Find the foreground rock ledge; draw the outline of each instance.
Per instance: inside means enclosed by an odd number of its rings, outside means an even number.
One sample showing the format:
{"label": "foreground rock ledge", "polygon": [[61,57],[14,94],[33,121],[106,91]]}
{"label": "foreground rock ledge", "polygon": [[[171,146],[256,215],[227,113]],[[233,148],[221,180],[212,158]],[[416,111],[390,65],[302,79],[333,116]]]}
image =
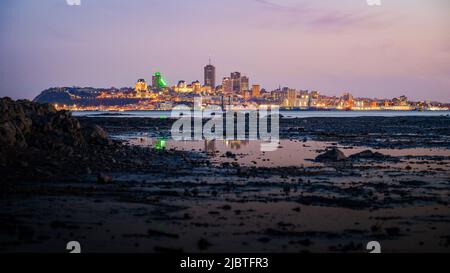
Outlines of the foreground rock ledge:
{"label": "foreground rock ledge", "polygon": [[51,180],[60,181],[82,175],[98,175],[99,173],[118,172],[161,172],[173,170],[180,170],[180,166],[188,166],[190,162],[185,153],[166,151],[155,151],[150,148],[134,147],[110,140],[106,132],[99,126],[85,122],[82,126],[68,111],[58,111],[52,106],[48,104],[41,104],[23,100],[14,101],[9,98],[1,98],[0,103],[0,174],[5,182],[21,180]]}

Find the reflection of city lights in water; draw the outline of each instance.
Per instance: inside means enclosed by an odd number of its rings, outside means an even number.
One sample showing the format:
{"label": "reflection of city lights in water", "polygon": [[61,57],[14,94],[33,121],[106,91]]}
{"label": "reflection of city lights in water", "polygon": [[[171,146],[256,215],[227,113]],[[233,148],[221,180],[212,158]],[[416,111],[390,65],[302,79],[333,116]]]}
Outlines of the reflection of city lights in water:
{"label": "reflection of city lights in water", "polygon": [[249,141],[247,140],[241,141],[243,140],[227,140],[223,142],[226,144],[227,148],[228,147],[235,150],[238,150],[245,146],[249,144]]}
{"label": "reflection of city lights in water", "polygon": [[[226,147],[231,149],[234,150],[239,150],[249,144],[248,140],[243,141],[241,140],[227,140],[223,141],[220,141],[225,144]],[[204,140],[204,150],[206,154],[211,155],[216,155],[218,151],[216,148],[216,141],[218,140]]]}
{"label": "reflection of city lights in water", "polygon": [[154,142],[153,147],[154,149],[159,150],[164,150],[166,147],[166,140],[162,138],[159,138]]}

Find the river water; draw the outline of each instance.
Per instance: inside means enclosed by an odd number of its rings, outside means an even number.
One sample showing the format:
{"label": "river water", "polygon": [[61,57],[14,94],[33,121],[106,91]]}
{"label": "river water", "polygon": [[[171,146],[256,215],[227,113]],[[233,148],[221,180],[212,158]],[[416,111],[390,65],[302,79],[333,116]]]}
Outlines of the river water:
{"label": "river water", "polygon": [[[425,111],[421,112],[417,111],[297,111],[287,111],[281,110],[280,114],[287,118],[297,118],[320,117],[350,117],[373,116],[387,117],[408,116],[450,116],[450,111]],[[121,112],[117,111],[83,111],[79,112],[73,112],[73,116],[84,116],[107,117],[132,117],[163,118],[170,117],[172,111],[125,111]]]}

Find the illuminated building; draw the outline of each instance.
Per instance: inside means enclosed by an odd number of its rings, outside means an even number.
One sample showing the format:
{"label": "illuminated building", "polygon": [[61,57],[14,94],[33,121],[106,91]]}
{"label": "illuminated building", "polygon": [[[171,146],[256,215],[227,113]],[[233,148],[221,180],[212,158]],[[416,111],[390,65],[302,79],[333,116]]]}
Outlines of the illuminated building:
{"label": "illuminated building", "polygon": [[136,82],[134,90],[136,92],[136,96],[139,97],[145,97],[147,92],[148,92],[148,86],[145,80],[144,79],[140,79]]}
{"label": "illuminated building", "polygon": [[249,91],[249,78],[245,76],[242,76],[240,82],[240,93],[243,94],[247,91]]}
{"label": "illuminated building", "polygon": [[212,90],[214,90],[216,86],[215,79],[215,67],[210,63],[204,67],[204,85],[207,86],[211,87]]}
{"label": "illuminated building", "polygon": [[341,98],[341,100],[339,104],[338,108],[347,109],[352,109],[354,105],[354,100],[352,94],[348,93],[350,92],[345,92]]}
{"label": "illuminated building", "polygon": [[193,92],[192,86],[188,85],[187,85],[185,81],[182,80],[178,82],[177,86],[174,87],[174,91],[176,92],[183,93],[189,93]]}
{"label": "illuminated building", "polygon": [[232,73],[231,74],[231,78],[230,76],[232,83],[232,92],[235,93],[239,93],[241,90],[241,73],[239,72],[234,72]]}
{"label": "illuminated building", "polygon": [[251,92],[247,90],[248,91],[243,91],[242,96],[243,94],[244,99],[247,100],[251,98]]}
{"label": "illuminated building", "polygon": [[260,85],[256,84],[253,84],[252,87],[252,97],[257,98],[259,98],[261,92],[261,88]]}
{"label": "illuminated building", "polygon": [[136,83],[134,88],[135,92],[143,92],[148,90],[148,87],[146,81],[143,79],[139,79]]}
{"label": "illuminated building", "polygon": [[230,77],[224,77],[222,81],[222,83],[223,93],[228,94],[232,93],[233,88],[232,87],[232,81]]}
{"label": "illuminated building", "polygon": [[166,81],[165,81],[160,72],[156,72],[152,78],[152,87],[156,89],[161,89],[166,87],[167,85]]}
{"label": "illuminated building", "polygon": [[295,103],[297,98],[297,90],[289,88],[287,90],[283,90],[284,95],[285,93],[284,106],[292,108],[293,107],[295,107]]}
{"label": "illuminated building", "polygon": [[196,81],[192,82],[192,91],[195,93],[200,93],[202,89],[201,83],[199,81]]}
{"label": "illuminated building", "polygon": [[318,91],[311,91],[310,95],[311,99],[318,99],[319,97],[320,96]]}

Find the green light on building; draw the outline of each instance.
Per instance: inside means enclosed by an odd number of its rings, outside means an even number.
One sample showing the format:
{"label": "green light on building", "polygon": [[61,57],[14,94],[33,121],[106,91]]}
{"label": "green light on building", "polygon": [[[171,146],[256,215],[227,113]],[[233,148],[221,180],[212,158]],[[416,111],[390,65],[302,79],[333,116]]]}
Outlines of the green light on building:
{"label": "green light on building", "polygon": [[163,88],[167,87],[167,83],[165,79],[162,76],[160,72],[155,72],[153,79],[154,77],[154,84],[158,85],[155,87],[159,88]]}

